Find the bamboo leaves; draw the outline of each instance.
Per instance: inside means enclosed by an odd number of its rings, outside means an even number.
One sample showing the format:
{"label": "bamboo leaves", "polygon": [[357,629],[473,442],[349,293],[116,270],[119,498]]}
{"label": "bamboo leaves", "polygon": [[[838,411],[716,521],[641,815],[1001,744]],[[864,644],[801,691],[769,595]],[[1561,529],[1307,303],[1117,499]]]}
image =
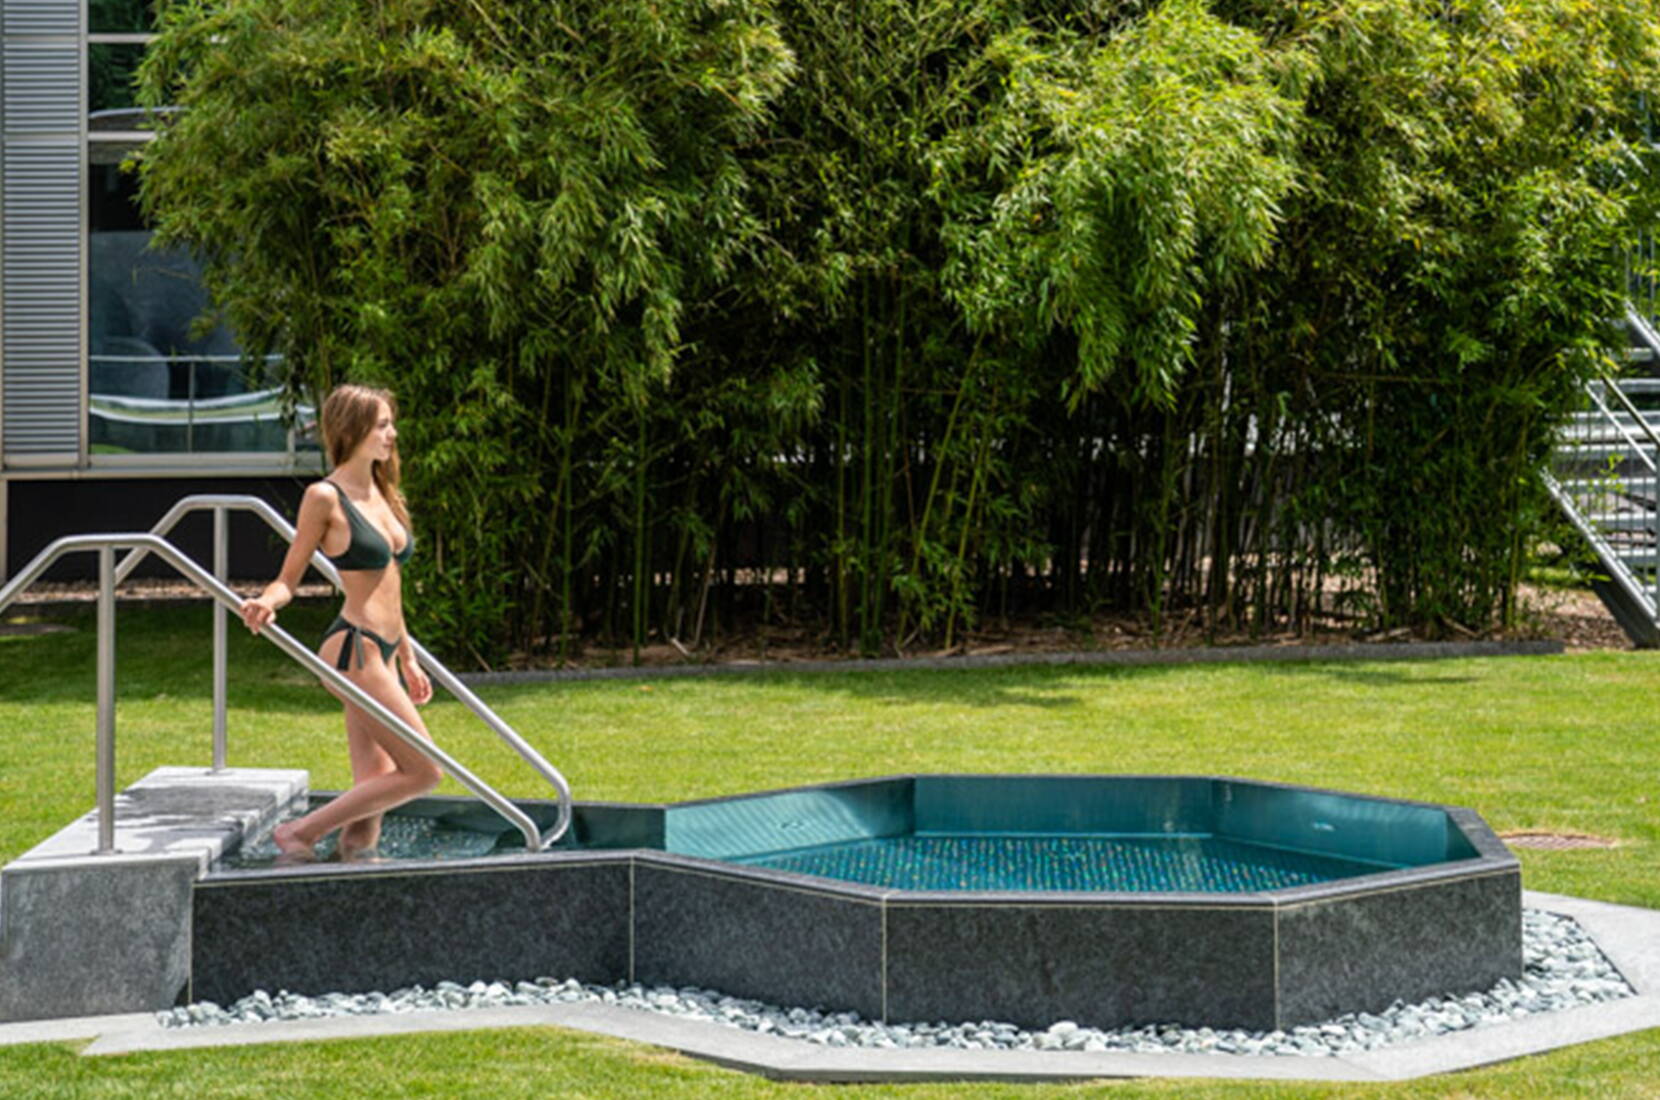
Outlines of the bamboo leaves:
{"label": "bamboo leaves", "polygon": [[[951,280],[971,325],[981,329],[1024,315],[1043,327],[1067,326],[1079,337],[1075,373],[1064,385],[1072,408],[1126,364],[1143,398],[1168,406],[1191,357],[1201,302],[1267,260],[1284,199],[1295,183],[1294,147],[1301,104],[1275,87],[1276,59],[1251,32],[1219,20],[1200,3],[1180,0],[1166,4],[1102,42],[1063,39],[1047,50],[1026,30],[994,44],[988,54],[1005,68],[1002,113],[949,140],[939,160],[961,173],[983,163],[1008,182],[990,203],[985,223],[954,229]],[[1011,143],[1010,132],[1041,135]]]}
{"label": "bamboo leaves", "polygon": [[1307,629],[1321,617],[1356,615],[1372,626],[1479,627],[1507,614],[1526,534],[1542,512],[1530,475],[1622,304],[1621,242],[1651,225],[1660,200],[1643,98],[1660,82],[1660,0],[859,0],[563,0],[525,5],[496,0],[175,0],[140,75],[145,104],[176,107],[140,159],[144,201],[161,239],[198,250],[216,303],[254,354],[279,350],[292,397],[349,377],[389,381],[403,397],[417,519],[439,552],[416,560],[417,610],[459,654],[568,653],[585,638],[694,645],[747,624],[789,621],[864,653],[958,641],[978,620],[1023,609],[1076,623],[1104,607],[1217,629]]}

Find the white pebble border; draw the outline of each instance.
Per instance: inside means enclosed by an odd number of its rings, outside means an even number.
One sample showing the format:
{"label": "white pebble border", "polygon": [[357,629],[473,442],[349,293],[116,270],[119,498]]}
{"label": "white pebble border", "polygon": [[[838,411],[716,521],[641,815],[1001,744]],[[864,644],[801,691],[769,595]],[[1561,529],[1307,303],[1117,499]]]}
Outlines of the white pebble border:
{"label": "white pebble border", "polygon": [[1350,1013],[1321,1024],[1268,1032],[1156,1025],[1112,1030],[1091,1029],[1065,1019],[1037,1032],[994,1021],[883,1024],[864,1020],[856,1013],[780,1007],[700,988],[644,987],[639,984],[591,985],[572,979],[460,984],[443,980],[430,990],[417,985],[389,993],[303,995],[259,990],[224,1009],[212,1002],[200,1002],[156,1014],[163,1027],[182,1027],[416,1011],[575,1002],[602,1002],[837,1047],[1053,1050],[1318,1056],[1346,1054],[1629,996],[1635,992],[1573,918],[1536,910],[1525,910],[1523,934],[1524,974],[1520,981],[1502,980],[1486,992],[1432,998],[1415,1004],[1397,1002],[1379,1013]]}

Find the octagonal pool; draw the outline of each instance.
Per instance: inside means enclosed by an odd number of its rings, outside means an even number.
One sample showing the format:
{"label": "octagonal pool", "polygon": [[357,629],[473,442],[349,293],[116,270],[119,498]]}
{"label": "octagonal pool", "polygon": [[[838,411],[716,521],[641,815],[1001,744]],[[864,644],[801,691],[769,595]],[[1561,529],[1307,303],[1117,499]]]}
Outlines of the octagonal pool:
{"label": "octagonal pool", "polygon": [[423,799],[404,815],[450,859],[416,858],[287,868],[225,865],[199,882],[194,897],[192,996],[231,1000],[257,987],[353,991],[440,980],[550,975],[702,986],[780,1003],[853,1009],[873,1019],[1001,1019],[1032,1027],[1066,1018],[1101,1027],[1154,1022],[1274,1029],[1440,993],[1476,990],[1522,973],[1519,864],[1471,810],[1248,780],[1214,777],[914,775],[865,780],[675,804],[579,804],[570,840],[554,852],[527,856],[493,816],[459,800]]}

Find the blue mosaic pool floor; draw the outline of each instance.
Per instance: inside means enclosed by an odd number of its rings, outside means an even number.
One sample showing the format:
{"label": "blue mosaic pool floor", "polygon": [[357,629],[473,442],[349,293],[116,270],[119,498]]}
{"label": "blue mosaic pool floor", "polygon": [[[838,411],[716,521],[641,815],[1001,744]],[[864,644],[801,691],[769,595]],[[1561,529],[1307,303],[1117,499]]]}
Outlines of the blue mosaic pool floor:
{"label": "blue mosaic pool floor", "polygon": [[744,864],[898,889],[937,890],[1132,892],[1249,892],[1305,885],[1391,869],[1384,866],[1259,846],[1206,836],[972,835],[946,834],[877,838],[736,860]]}
{"label": "blue mosaic pool floor", "polygon": [[[895,889],[943,891],[1120,892],[1251,892],[1318,883],[1391,869],[1393,865],[1372,864],[1200,835],[1135,835],[1021,834],[922,834],[858,840],[784,852],[729,858],[731,862]],[[384,820],[381,843],[372,860],[441,860],[475,858],[503,851],[522,852],[516,833],[491,833],[456,827],[436,819],[389,814]],[[273,865],[278,854],[267,833],[220,862],[226,870]],[[334,834],[317,847],[318,860],[334,860]]]}

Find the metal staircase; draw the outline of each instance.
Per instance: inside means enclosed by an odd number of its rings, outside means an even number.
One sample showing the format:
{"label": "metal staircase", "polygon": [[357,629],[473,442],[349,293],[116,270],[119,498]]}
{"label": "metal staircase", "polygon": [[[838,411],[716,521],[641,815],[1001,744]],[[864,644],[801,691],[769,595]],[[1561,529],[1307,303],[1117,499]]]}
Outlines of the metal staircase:
{"label": "metal staircase", "polygon": [[[1561,508],[1594,550],[1607,577],[1592,581],[1597,593],[1633,642],[1643,648],[1660,647],[1660,539],[1657,535],[1657,508],[1660,498],[1660,377],[1630,377],[1586,383],[1584,403],[1562,432],[1543,481]],[[1625,322],[1631,338],[1629,360],[1638,363],[1660,364],[1660,334],[1646,316],[1629,307]]]}

